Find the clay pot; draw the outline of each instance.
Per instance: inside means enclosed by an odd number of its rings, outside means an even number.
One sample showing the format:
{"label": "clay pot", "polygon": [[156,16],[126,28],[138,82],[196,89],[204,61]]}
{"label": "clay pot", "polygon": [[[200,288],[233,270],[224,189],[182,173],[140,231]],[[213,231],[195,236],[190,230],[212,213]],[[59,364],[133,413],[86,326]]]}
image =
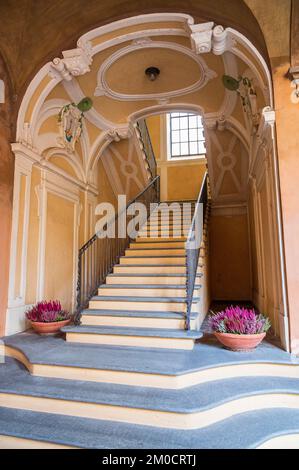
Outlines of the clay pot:
{"label": "clay pot", "polygon": [[214,332],[214,334],[219,341],[226,347],[234,351],[244,351],[251,350],[257,347],[262,341],[266,335],[266,333],[254,334],[245,334],[241,335],[237,334],[225,333]]}
{"label": "clay pot", "polygon": [[58,332],[61,328],[69,324],[71,320],[72,319],[66,319],[68,320],[53,322],[30,322],[32,327],[35,331],[41,335],[45,335],[54,334]]}

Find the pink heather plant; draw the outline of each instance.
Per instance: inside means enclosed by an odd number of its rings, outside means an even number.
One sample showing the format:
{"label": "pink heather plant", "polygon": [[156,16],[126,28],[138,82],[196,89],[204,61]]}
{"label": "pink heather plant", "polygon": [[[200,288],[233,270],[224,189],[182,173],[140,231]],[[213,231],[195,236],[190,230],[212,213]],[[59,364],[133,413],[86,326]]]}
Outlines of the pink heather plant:
{"label": "pink heather plant", "polygon": [[62,309],[61,303],[58,301],[43,301],[39,302],[28,311],[27,310],[26,315],[27,319],[33,322],[41,322],[45,323],[61,321],[67,320],[71,316],[68,312]]}
{"label": "pink heather plant", "polygon": [[271,324],[269,319],[261,314],[257,314],[254,309],[250,309],[237,306],[231,306],[222,311],[211,315],[208,320],[209,327],[214,331],[219,333],[244,334],[257,334],[266,332],[270,328]]}

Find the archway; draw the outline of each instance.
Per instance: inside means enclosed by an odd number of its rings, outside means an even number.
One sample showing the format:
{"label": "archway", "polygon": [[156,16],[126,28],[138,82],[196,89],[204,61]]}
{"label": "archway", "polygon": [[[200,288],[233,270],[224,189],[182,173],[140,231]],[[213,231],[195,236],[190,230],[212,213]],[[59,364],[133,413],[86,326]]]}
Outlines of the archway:
{"label": "archway", "polygon": [[[47,222],[60,214],[58,199],[62,200],[69,220],[60,220],[61,227],[71,224],[71,231],[65,230],[65,250],[72,239],[71,263],[64,267],[64,274],[70,278],[68,288],[72,293],[67,300],[72,306],[76,275],[76,249],[88,237],[94,220],[92,212],[100,194],[113,198],[113,191],[137,192],[138,184],[122,180],[117,171],[118,165],[130,157],[140,175],[139,181],[146,183],[146,174],[138,147],[134,141],[134,121],[174,110],[198,111],[203,116],[206,132],[209,170],[214,214],[224,220],[241,217],[252,237],[248,237],[250,264],[250,295],[258,307],[270,315],[275,330],[280,336],[285,348],[288,344],[287,307],[284,285],[284,268],[282,247],[280,241],[280,209],[277,194],[277,181],[271,76],[265,60],[255,46],[237,30],[208,23],[196,24],[191,16],[180,13],[136,16],[94,29],[79,38],[76,49],[63,52],[63,58],[57,58],[45,65],[33,79],[25,94],[19,112],[17,126],[17,143],[12,145],[16,156],[16,178],[21,174],[25,177],[22,199],[16,202],[15,211],[22,205],[27,208],[21,219],[16,219],[13,234],[22,225],[21,240],[25,240],[22,246],[20,261],[16,257],[19,242],[16,235],[12,243],[11,301],[16,300],[15,281],[16,273],[22,269],[28,274],[22,277],[23,288],[18,315],[22,315],[26,304],[52,292],[46,269],[47,235]],[[93,108],[85,113],[81,138],[68,154],[58,141],[59,133],[56,116],[61,108],[71,101],[77,103],[88,94],[93,96]],[[249,88],[243,79],[244,90],[229,90],[223,86],[222,75],[230,75],[237,79],[241,77],[252,83]],[[161,80],[154,83],[147,82],[143,73],[146,65],[158,65],[161,69]],[[111,174],[106,183],[99,182],[100,171]],[[28,240],[28,225],[30,219],[36,237]],[[37,240],[38,252],[28,260],[27,252],[32,250]],[[35,286],[24,287],[29,276],[36,281]],[[229,244],[230,226],[225,223],[224,232]],[[273,205],[269,212],[261,202],[262,198]],[[268,246],[275,255],[269,265]],[[53,254],[57,249],[57,240],[51,240]],[[281,302],[284,306],[284,312],[279,311]],[[14,191],[20,190],[20,181]],[[105,168],[98,171],[98,164]],[[24,174],[24,161],[27,166]]]}

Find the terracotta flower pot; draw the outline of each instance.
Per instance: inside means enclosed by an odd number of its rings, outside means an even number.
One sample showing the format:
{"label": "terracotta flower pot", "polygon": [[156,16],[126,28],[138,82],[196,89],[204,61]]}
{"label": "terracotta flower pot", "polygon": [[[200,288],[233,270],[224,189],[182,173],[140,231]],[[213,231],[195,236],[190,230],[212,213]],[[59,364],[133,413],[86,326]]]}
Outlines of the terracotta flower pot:
{"label": "terracotta flower pot", "polygon": [[219,341],[225,346],[230,349],[234,351],[242,351],[251,350],[257,347],[262,341],[266,335],[266,333],[254,334],[240,334],[242,335],[237,334],[225,333],[214,332],[214,334]]}
{"label": "terracotta flower pot", "polygon": [[72,319],[66,319],[68,320],[53,322],[36,322],[30,321],[31,325],[34,330],[41,335],[45,335],[54,334],[58,332],[61,328],[69,324],[71,320]]}

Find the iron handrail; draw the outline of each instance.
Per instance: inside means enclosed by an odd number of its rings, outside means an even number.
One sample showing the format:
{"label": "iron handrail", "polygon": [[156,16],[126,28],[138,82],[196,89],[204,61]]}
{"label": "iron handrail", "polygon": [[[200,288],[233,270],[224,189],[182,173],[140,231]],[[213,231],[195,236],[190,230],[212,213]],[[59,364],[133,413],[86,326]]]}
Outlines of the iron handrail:
{"label": "iron handrail", "polygon": [[185,246],[186,248],[186,302],[185,325],[185,330],[190,330],[192,305],[199,257],[202,238],[203,222],[203,216],[206,210],[208,199],[208,175],[206,171],[203,179],[196,204],[190,228]]}
{"label": "iron handrail", "polygon": [[145,154],[151,175],[152,179],[156,177],[157,175],[157,165],[155,155],[153,148],[151,139],[145,119],[140,119],[142,120],[137,121],[137,128],[139,132],[141,141],[143,146],[143,150]]}
{"label": "iron handrail", "polygon": [[[96,294],[99,285],[103,283],[105,279],[119,259],[124,254],[125,250],[129,245],[131,238],[127,231],[128,224],[133,216],[128,214],[128,209],[133,203],[142,202],[146,207],[148,217],[153,206],[150,204],[157,204],[160,199],[160,177],[156,176],[150,183],[127,204],[125,209],[118,213],[106,223],[103,230],[107,228],[110,224],[114,223],[115,234],[114,238],[101,238],[102,231],[96,233],[79,249],[78,256],[77,287],[77,297],[76,295],[77,304],[75,318],[75,323],[79,323],[82,310],[86,307],[90,298]],[[118,237],[118,225],[121,215],[126,212],[126,233],[125,237]]]}

